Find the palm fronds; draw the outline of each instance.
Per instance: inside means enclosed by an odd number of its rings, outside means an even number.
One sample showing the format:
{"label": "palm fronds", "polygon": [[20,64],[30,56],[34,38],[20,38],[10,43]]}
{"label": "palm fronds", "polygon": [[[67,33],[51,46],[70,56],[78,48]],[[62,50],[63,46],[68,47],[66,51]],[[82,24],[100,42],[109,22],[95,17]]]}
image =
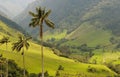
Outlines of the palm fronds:
{"label": "palm fronds", "polygon": [[29,25],[30,27],[34,27],[42,25],[44,23],[48,25],[48,27],[54,28],[54,23],[49,20],[48,18],[49,14],[50,16],[51,10],[46,11],[45,8],[43,8],[39,7],[39,9],[37,6],[36,11],[38,13],[34,13],[30,11],[29,13],[33,18],[32,17],[31,21]]}
{"label": "palm fronds", "polygon": [[27,39],[25,36],[19,35],[18,39],[19,37],[18,41],[12,44],[13,45],[12,48],[13,52],[15,50],[19,52],[20,52],[23,47],[26,47],[24,48],[28,49],[30,45],[29,46],[28,40],[32,38],[31,37],[27,37]]}
{"label": "palm fronds", "polygon": [[0,40],[0,44],[2,44],[10,42],[9,39],[9,37],[5,37],[5,36]]}

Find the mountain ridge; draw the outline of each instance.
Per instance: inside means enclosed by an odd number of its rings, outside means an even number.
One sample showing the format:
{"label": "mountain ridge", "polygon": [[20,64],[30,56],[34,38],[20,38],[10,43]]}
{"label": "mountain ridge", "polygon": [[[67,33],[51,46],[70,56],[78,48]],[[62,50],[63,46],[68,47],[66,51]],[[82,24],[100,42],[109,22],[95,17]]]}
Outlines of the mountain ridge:
{"label": "mountain ridge", "polygon": [[[35,11],[35,9],[33,9],[33,8],[41,6],[44,7],[49,7],[46,9],[51,9],[52,11],[51,15],[50,16],[51,20],[53,20],[56,25],[56,29],[60,29],[62,33],[63,28],[64,29],[66,29],[68,33],[70,32],[79,26],[79,24],[81,21],[80,19],[85,12],[86,12],[100,1],[102,0],[90,0],[92,1],[88,0],[75,0],[77,1],[67,0],[62,1],[56,0],[46,0],[44,1],[36,1],[30,4],[25,11],[22,12],[24,13],[22,13],[15,18],[14,19],[15,21],[23,27],[27,29],[30,33],[31,34],[33,34],[37,36],[38,31],[39,30],[35,29],[36,31],[31,30],[28,26],[30,21],[30,17],[28,13],[30,11]],[[47,27],[43,28],[45,29],[46,32]],[[24,16],[22,20],[21,17],[23,16]],[[83,5],[84,4],[86,5]],[[81,7],[82,6],[84,7]]]}

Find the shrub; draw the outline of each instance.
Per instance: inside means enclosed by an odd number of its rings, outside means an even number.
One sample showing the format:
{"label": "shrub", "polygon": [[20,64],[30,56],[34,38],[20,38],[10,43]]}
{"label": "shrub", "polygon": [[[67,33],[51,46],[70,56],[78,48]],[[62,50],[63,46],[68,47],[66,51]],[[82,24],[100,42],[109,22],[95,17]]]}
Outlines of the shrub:
{"label": "shrub", "polygon": [[29,77],[38,77],[38,75],[34,73],[30,73]]}
{"label": "shrub", "polygon": [[61,65],[59,65],[58,70],[64,70],[64,67]]}
{"label": "shrub", "polygon": [[90,72],[94,73],[99,71],[96,70],[96,68],[89,66],[88,67],[87,71]]}
{"label": "shrub", "polygon": [[54,77],[59,77],[60,75],[59,71],[57,70],[56,72],[56,76]]}

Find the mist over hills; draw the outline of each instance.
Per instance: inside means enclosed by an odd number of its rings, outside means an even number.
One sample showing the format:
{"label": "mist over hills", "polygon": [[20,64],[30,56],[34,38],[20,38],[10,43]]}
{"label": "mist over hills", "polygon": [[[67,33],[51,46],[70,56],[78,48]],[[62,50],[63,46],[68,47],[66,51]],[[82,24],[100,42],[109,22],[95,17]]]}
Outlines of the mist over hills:
{"label": "mist over hills", "polygon": [[[25,7],[30,3],[34,1],[35,0],[0,0],[0,11],[2,8],[3,13],[4,11],[8,16],[12,18],[20,13],[25,9],[23,8],[27,8]],[[6,11],[7,9],[7,13]]]}
{"label": "mist over hills", "polygon": [[8,17],[7,13],[11,14],[6,8],[1,5],[0,6],[0,15],[7,17]]}

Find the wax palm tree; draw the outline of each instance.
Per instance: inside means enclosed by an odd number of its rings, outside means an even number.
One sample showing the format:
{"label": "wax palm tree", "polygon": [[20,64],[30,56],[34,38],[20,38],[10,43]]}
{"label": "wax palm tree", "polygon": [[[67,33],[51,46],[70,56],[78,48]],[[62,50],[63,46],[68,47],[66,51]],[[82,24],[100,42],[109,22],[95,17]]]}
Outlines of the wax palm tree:
{"label": "wax palm tree", "polygon": [[30,12],[28,13],[34,18],[32,18],[30,23],[29,26],[31,27],[35,27],[39,26],[40,33],[41,45],[41,57],[42,61],[41,59],[42,65],[42,77],[44,77],[44,60],[43,47],[43,43],[42,45],[43,41],[43,26],[44,22],[48,27],[54,28],[54,23],[48,19],[49,14],[50,16],[51,10],[46,11],[45,8],[38,7],[40,8],[36,8],[36,13]]}
{"label": "wax palm tree", "polygon": [[29,47],[30,46],[28,42],[29,39],[31,39],[31,37],[26,38],[25,36],[20,35],[18,38],[20,39],[16,42],[11,45],[13,45],[12,48],[13,52],[15,49],[18,53],[19,52],[22,50],[22,53],[21,53],[23,57],[23,69],[24,67],[23,73],[23,77],[25,77],[26,76],[25,71],[25,54],[24,49],[26,48],[27,51]]}
{"label": "wax palm tree", "polygon": [[[6,50],[7,52],[7,47],[9,41],[10,43],[9,38],[10,37],[5,37],[5,36],[0,40],[0,44],[6,44]],[[7,65],[6,76],[7,77],[8,77],[8,60],[6,60]]]}

